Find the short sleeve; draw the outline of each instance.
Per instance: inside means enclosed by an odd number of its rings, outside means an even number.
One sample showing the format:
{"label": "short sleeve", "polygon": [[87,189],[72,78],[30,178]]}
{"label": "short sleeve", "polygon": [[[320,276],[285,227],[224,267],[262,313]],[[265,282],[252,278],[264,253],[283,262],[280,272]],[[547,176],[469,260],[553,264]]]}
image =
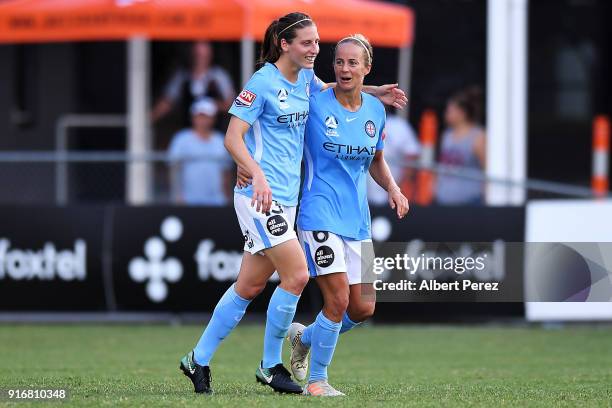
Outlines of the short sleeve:
{"label": "short sleeve", "polygon": [[376,148],[377,151],[382,150],[384,150],[385,127],[386,121],[386,115],[383,107],[383,112],[382,114],[383,118],[381,122],[381,128],[379,132],[379,136]]}
{"label": "short sleeve", "polygon": [[234,101],[229,111],[229,113],[243,120],[251,125],[261,116],[265,105],[264,92],[267,86],[264,76],[255,74],[249,81]]}
{"label": "short sleeve", "polygon": [[171,161],[175,162],[185,158],[185,151],[184,147],[185,143],[185,139],[183,131],[179,131],[173,138],[168,149],[168,154]]}

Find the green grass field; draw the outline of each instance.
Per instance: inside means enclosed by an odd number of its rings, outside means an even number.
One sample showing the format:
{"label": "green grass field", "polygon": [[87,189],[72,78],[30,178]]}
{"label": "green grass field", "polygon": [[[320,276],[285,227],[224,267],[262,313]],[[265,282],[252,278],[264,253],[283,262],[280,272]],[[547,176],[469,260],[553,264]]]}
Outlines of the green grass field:
{"label": "green grass field", "polygon": [[[330,382],[349,396],[339,399],[318,400],[300,396],[281,396],[255,383],[254,372],[261,355],[263,325],[245,325],[234,332],[221,347],[212,363],[214,396],[194,395],[190,381],[178,371],[178,362],[183,353],[192,347],[202,330],[195,326],[26,326],[0,325],[0,388],[21,387],[65,387],[71,391],[69,402],[61,406],[130,406],[155,407],[234,406],[281,407],[321,404],[327,406],[416,406],[510,406],[612,406],[612,329],[575,327],[555,330],[520,328],[381,326],[359,328],[341,337],[330,372]],[[4,399],[0,406],[37,407],[48,404],[23,402],[9,403]]]}

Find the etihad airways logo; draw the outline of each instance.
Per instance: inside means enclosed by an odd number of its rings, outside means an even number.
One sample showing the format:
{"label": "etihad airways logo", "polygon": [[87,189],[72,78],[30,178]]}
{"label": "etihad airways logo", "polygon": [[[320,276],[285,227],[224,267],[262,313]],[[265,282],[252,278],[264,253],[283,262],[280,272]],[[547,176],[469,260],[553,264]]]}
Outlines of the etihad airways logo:
{"label": "etihad airways logo", "polygon": [[329,142],[322,143],[325,150],[336,154],[335,159],[343,160],[347,160],[366,161],[371,159],[375,155],[376,151],[376,146],[371,146],[351,145]]}
{"label": "etihad airways logo", "polygon": [[308,119],[309,112],[307,109],[306,111],[289,113],[290,114],[281,115],[277,117],[277,122],[283,124],[287,124],[289,128],[292,128],[305,125],[307,119]]}
{"label": "etihad airways logo", "polygon": [[352,145],[342,144],[330,142],[326,142],[322,145],[324,149],[331,152],[341,154],[346,154],[350,155],[354,154],[359,155],[365,154],[369,156],[374,156],[376,151],[376,146],[368,146]]}

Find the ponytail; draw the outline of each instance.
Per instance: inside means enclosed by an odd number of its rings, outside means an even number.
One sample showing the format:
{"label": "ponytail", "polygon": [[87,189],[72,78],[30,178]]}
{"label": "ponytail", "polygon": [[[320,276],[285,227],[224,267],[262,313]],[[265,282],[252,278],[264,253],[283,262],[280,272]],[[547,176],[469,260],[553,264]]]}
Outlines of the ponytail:
{"label": "ponytail", "polygon": [[277,19],[270,24],[266,30],[264,37],[263,43],[261,48],[259,64],[262,65],[266,62],[275,62],[280,57],[281,53],[280,46],[276,44],[278,44],[278,32],[279,20]]}
{"label": "ponytail", "polygon": [[257,65],[262,65],[267,62],[272,63],[276,62],[282,54],[282,49],[280,45],[281,39],[285,39],[290,44],[297,34],[297,30],[314,24],[311,18],[303,13],[295,12],[286,15],[272,22],[266,30],[260,54],[260,59]]}

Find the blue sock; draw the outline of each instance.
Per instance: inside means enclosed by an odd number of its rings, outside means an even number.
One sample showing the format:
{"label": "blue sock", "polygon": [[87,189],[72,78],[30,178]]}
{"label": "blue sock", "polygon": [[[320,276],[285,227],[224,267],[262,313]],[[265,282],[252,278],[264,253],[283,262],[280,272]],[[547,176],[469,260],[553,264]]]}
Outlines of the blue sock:
{"label": "blue sock", "polygon": [[[351,320],[347,312],[345,312],[342,319],[342,326],[340,330],[340,335],[350,330],[356,326],[360,324],[360,322],[355,322]],[[307,347],[310,347],[311,345],[312,332],[315,325],[315,322],[305,328],[300,339],[302,343]]]}
{"label": "blue sock", "polygon": [[342,326],[340,330],[340,334],[344,333],[350,330],[356,326],[360,324],[360,322],[355,322],[351,320],[347,312],[345,312],[342,319]]}
{"label": "blue sock", "polygon": [[264,339],[263,361],[262,363],[264,368],[270,368],[282,362],[282,347],[284,338],[294,318],[296,309],[300,296],[290,293],[278,286],[271,297],[267,311],[267,318]]}
{"label": "blue sock", "polygon": [[311,336],[311,364],[309,382],[327,379],[327,368],[331,362],[337,342],[342,324],[334,322],[328,319],[320,311],[313,325]]}
{"label": "blue sock", "polygon": [[304,346],[309,347],[311,346],[311,342],[312,334],[315,324],[316,323],[312,323],[304,329],[300,339],[301,342]]}
{"label": "blue sock", "polygon": [[194,350],[194,358],[196,363],[203,366],[209,365],[211,358],[221,342],[238,324],[245,313],[247,307],[251,301],[241,297],[235,292],[235,283],[226,291],[217,304],[214,310],[212,317],[203,333]]}

